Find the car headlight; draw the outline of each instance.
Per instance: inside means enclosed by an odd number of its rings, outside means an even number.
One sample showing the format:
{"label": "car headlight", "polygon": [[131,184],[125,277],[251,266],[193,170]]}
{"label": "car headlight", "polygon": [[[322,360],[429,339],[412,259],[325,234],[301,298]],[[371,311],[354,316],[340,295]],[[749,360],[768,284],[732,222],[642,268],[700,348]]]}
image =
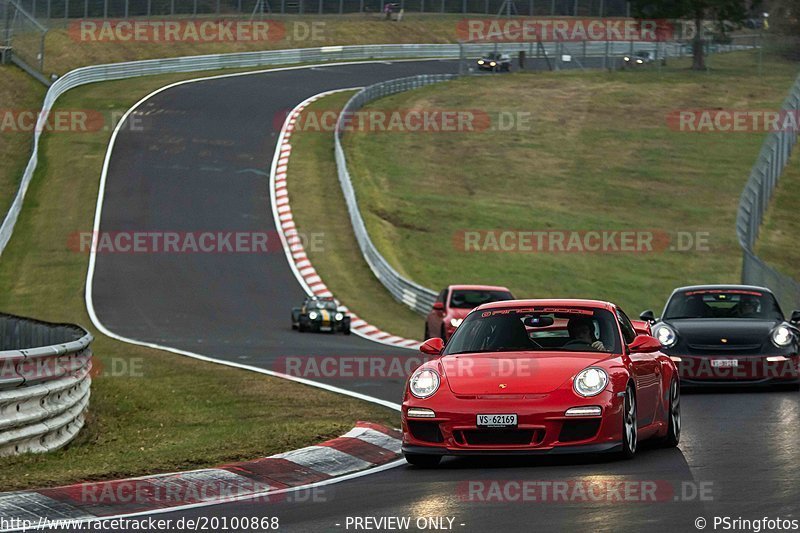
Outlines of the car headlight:
{"label": "car headlight", "polygon": [[576,377],[574,383],[574,390],[581,396],[588,397],[597,395],[605,389],[608,384],[608,375],[604,370],[594,367],[590,367],[580,372]]}
{"label": "car headlight", "polygon": [[318,317],[319,316],[317,312],[313,311],[311,311],[308,316],[310,320],[316,320]]}
{"label": "car headlight", "polygon": [[665,324],[659,324],[654,330],[654,335],[665,348],[669,348],[675,345],[677,341],[677,335],[673,329],[669,326]]}
{"label": "car headlight", "polygon": [[484,60],[481,59],[480,61],[479,59],[477,63],[480,65],[483,65],[484,64]]}
{"label": "car headlight", "polygon": [[630,58],[627,56],[625,56],[624,59],[624,61],[630,61]]}
{"label": "car headlight", "polygon": [[440,379],[438,373],[430,369],[422,369],[415,372],[410,379],[409,386],[411,394],[416,397],[422,399],[429,397],[435,393],[438,389],[440,384]]}
{"label": "car headlight", "polygon": [[789,345],[792,341],[793,335],[791,330],[787,326],[781,325],[772,330],[771,339],[774,345],[778,347],[785,347]]}
{"label": "car headlight", "polygon": [[643,62],[643,60],[639,59],[637,59],[636,62],[638,64],[642,64]]}
{"label": "car headlight", "polygon": [[496,66],[496,62],[492,61],[491,63],[490,61],[490,66],[494,66],[492,67]]}
{"label": "car headlight", "polygon": [[460,326],[462,324],[463,320],[462,318],[452,318],[450,321],[451,326],[456,327],[456,328]]}
{"label": "car headlight", "polygon": [[337,312],[334,316],[334,317],[336,321],[340,321],[343,320],[344,316],[341,312]]}

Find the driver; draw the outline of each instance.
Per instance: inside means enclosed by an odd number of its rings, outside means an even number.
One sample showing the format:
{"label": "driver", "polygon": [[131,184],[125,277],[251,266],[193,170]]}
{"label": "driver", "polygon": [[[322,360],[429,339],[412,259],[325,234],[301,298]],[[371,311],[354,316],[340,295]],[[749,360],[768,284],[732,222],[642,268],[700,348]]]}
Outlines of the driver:
{"label": "driver", "polygon": [[607,351],[604,345],[601,341],[594,338],[594,325],[591,319],[583,318],[573,318],[569,320],[567,327],[570,339],[565,345],[565,347],[584,344],[589,346],[598,351]]}
{"label": "driver", "polygon": [[751,296],[743,296],[736,308],[736,316],[740,318],[752,318],[757,316],[759,303],[757,299]]}

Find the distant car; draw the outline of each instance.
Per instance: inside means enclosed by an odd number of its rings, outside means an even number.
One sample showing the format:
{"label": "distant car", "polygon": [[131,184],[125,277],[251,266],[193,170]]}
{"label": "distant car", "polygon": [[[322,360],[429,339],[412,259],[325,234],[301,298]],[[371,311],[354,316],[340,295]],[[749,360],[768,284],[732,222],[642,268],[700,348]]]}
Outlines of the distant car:
{"label": "distant car", "polygon": [[799,384],[798,372],[800,345],[800,311],[794,311],[789,321],[786,320],[774,295],[770,290],[762,287],[738,285],[708,285],[677,288],[670,296],[661,318],[656,318],[651,310],[643,312],[640,318],[651,322],[653,334],[662,344],[664,353],[670,356],[677,364],[682,383],[688,386],[696,386]]}
{"label": "distant car", "polygon": [[305,299],[301,307],[292,308],[292,328],[302,332],[310,331],[317,332],[341,332],[348,336],[351,332],[350,328],[351,318],[341,307],[336,299],[311,296]]}
{"label": "distant car", "polygon": [[511,67],[511,57],[507,54],[494,52],[485,55],[477,60],[477,68],[480,70],[485,70],[497,72],[502,71],[509,72]]}
{"label": "distant car", "polygon": [[451,285],[442,290],[439,294],[431,310],[426,319],[424,339],[437,336],[446,342],[472,309],[485,303],[515,299],[508,288],[500,286],[476,285]]}
{"label": "distant car", "polygon": [[412,466],[433,467],[446,455],[613,453],[623,458],[633,458],[640,442],[651,438],[666,447],[678,446],[681,428],[680,385],[674,362],[661,352],[659,340],[639,332],[621,309],[611,303],[588,300],[516,300],[482,305],[470,313],[445,347],[441,338],[428,339],[420,348],[421,353],[434,357],[417,368],[407,382],[401,411],[403,456]]}
{"label": "distant car", "polygon": [[623,58],[623,67],[634,67],[646,65],[655,62],[656,60],[655,52],[651,51],[637,51],[632,55],[625,55]]}

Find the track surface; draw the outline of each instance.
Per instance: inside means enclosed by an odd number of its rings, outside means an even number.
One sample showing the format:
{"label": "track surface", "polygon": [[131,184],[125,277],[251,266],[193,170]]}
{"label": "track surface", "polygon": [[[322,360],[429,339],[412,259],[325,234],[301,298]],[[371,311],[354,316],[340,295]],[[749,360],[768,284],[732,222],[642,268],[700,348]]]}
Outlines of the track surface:
{"label": "track surface", "polygon": [[[797,458],[800,417],[797,393],[776,391],[683,395],[684,436],[679,450],[643,449],[634,461],[616,462],[600,458],[518,459],[450,459],[431,472],[402,467],[324,488],[312,502],[305,498],[269,503],[235,503],[162,514],[158,518],[212,516],[278,516],[283,531],[346,531],[346,516],[450,516],[457,531],[556,531],[605,530],[694,531],[697,516],[711,520],[714,515],[749,518],[798,518],[800,463]],[[274,117],[315,93],[420,73],[452,72],[456,65],[446,62],[344,65],[242,76],[182,85],[163,92],[145,102],[137,114],[143,121],[144,131],[121,130],[110,163],[101,227],[101,231],[148,230],[193,231],[208,230],[274,231],[267,182],[279,123]],[[286,355],[351,355],[378,354],[414,356],[412,351],[388,348],[356,337],[301,335],[289,330],[289,308],[304,296],[282,254],[98,254],[93,288],[95,309],[102,323],[116,334],[273,370],[276,358]],[[610,479],[655,481],[675,492],[656,492],[667,501],[645,503],[569,502],[481,503],[461,500],[470,480],[599,481]],[[337,386],[398,402],[402,381],[331,381]],[[700,482],[710,498],[675,501],[684,482],[696,484],[685,490],[690,496]]]}

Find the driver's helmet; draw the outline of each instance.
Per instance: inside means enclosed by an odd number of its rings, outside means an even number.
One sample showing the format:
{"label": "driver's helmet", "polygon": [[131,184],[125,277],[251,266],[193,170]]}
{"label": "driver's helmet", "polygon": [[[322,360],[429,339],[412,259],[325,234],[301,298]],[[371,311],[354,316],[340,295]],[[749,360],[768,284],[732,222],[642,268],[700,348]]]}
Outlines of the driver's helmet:
{"label": "driver's helmet", "polygon": [[568,323],[567,327],[570,337],[574,339],[579,337],[580,332],[583,330],[588,330],[590,337],[594,339],[594,322],[590,319],[582,317],[578,318],[571,318]]}

